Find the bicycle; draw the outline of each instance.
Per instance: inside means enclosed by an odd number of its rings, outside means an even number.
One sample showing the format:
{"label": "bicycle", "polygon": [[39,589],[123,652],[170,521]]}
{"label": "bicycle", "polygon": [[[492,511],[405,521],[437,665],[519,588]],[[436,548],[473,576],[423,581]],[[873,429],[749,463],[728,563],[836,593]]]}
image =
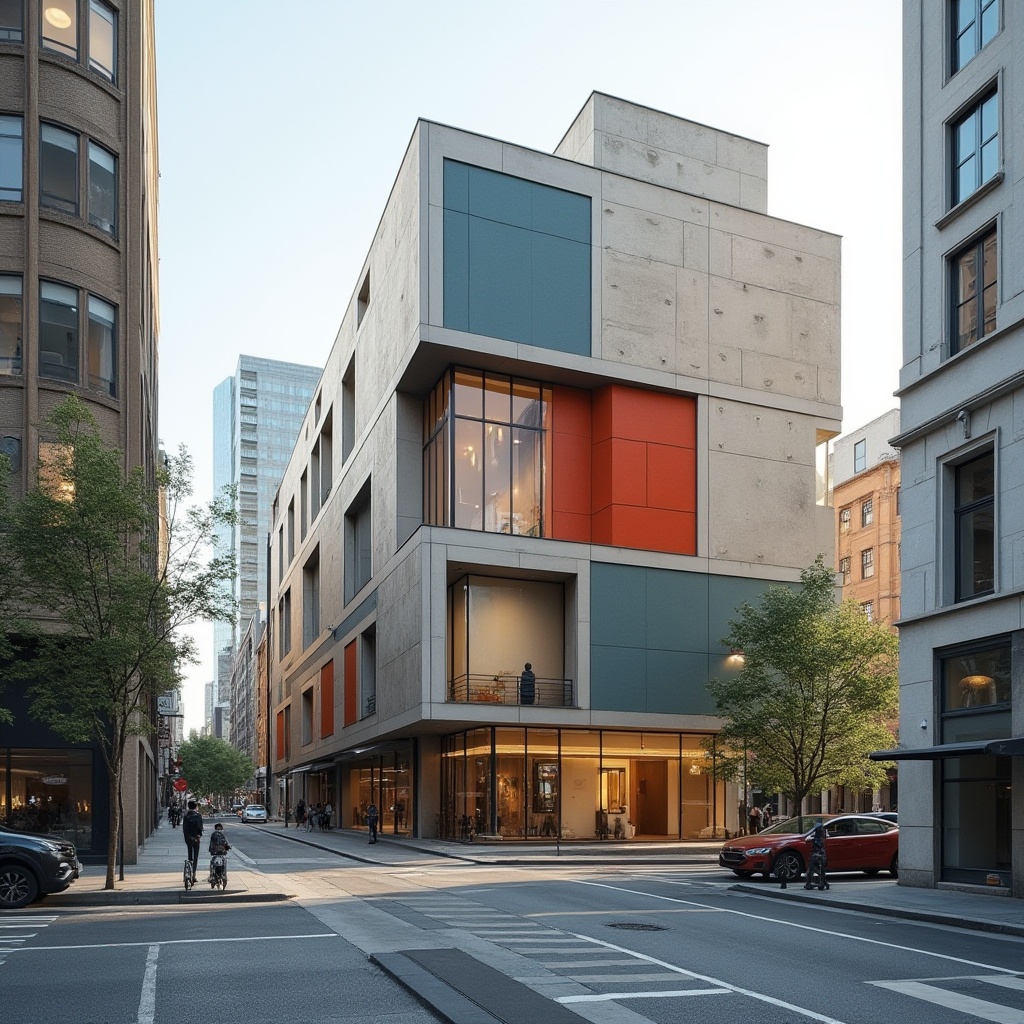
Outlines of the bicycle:
{"label": "bicycle", "polygon": [[190,890],[195,885],[196,879],[194,868],[192,863],[191,856],[187,855],[185,859],[183,870],[183,878],[184,888],[186,892]]}

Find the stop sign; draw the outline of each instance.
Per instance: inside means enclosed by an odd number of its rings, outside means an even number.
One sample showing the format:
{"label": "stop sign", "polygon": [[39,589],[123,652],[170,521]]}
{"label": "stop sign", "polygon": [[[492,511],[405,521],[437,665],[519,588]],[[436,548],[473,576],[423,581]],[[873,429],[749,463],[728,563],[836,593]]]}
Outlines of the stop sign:
{"label": "stop sign", "polygon": [[173,783],[173,787],[175,791],[182,793],[186,791],[188,787],[187,779],[183,778],[176,778]]}

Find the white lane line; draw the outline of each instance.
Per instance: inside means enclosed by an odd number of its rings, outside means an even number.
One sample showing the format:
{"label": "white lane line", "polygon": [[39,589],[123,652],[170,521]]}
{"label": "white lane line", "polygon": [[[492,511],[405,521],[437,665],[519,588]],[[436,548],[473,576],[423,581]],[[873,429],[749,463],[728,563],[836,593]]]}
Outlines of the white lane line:
{"label": "white lane line", "polygon": [[[329,938],[333,939],[341,937],[337,932],[298,935],[250,936],[195,939],[171,940],[161,940],[160,945],[184,945],[292,940]],[[6,952],[38,952],[80,950],[87,949],[149,947],[152,942],[123,942],[121,943],[110,943],[67,945],[54,945],[23,947],[16,950],[9,950]]]}
{"label": "white lane line", "polygon": [[992,965],[955,956],[851,934],[782,920],[776,918],[729,909],[709,907],[689,901],[601,883],[578,879],[571,879],[578,884],[589,885],[673,903],[688,904],[763,922],[826,935],[832,938],[842,938],[954,962],[1011,975],[1020,973],[1016,970]]}
{"label": "white lane line", "polygon": [[724,988],[710,988],[667,991],[642,992],[627,992],[596,994],[578,995],[562,997],[557,1000],[561,1003],[576,1003],[655,998],[671,998],[687,996],[701,996],[721,994],[732,994],[732,990]]}
{"label": "white lane line", "polygon": [[573,968],[591,968],[613,966],[635,966],[635,959],[616,959],[565,961],[549,961],[541,962],[540,967],[566,969]]}
{"label": "white lane line", "polygon": [[[579,934],[578,938],[585,942],[632,956],[649,964],[663,968],[678,975],[707,983],[707,984],[781,1008],[824,1024],[845,1024],[842,1021],[753,990],[743,988],[712,977],[683,969],[662,960],[601,940]],[[573,996],[556,997],[556,1001],[561,1002],[573,999]]]}
{"label": "white lane line", "polygon": [[917,982],[895,982],[870,982],[875,986],[899,993],[999,1024],[1024,1024],[1024,1011],[979,999],[960,993]]}
{"label": "white lane line", "polygon": [[158,944],[150,945],[147,957],[137,1018],[137,1024],[154,1024],[155,1016],[157,962],[160,948]]}
{"label": "white lane line", "polygon": [[653,973],[574,975],[570,976],[573,981],[590,984],[597,983],[620,983],[660,981],[678,981],[678,975],[673,972],[663,972]]}

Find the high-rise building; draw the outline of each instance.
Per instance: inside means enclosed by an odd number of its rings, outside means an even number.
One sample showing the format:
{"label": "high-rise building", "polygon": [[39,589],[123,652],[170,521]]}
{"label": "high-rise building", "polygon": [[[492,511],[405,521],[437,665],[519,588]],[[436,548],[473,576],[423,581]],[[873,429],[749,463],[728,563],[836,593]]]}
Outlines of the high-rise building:
{"label": "high-rise building", "polygon": [[475,832],[525,838],[712,837],[738,828],[739,788],[715,775],[715,708],[707,681],[737,670],[739,655],[720,642],[742,601],[758,602],[768,584],[798,582],[801,570],[833,550],[833,510],[816,502],[819,457],[839,428],[839,238],[768,216],[766,145],[595,92],[552,155],[430,122],[418,122],[273,504],[268,660],[275,806],[304,798],[332,802],[344,827],[363,826],[366,805],[377,803],[384,832],[461,837]]}
{"label": "high-rise building", "polygon": [[903,529],[900,636],[901,749],[876,756],[900,758],[900,883],[928,887],[946,883],[984,886],[1024,897],[1024,497],[1024,435],[1020,424],[1024,399],[1024,144],[1020,124],[1024,101],[1024,4],[1011,0],[904,0],[904,355],[900,389],[901,509]]}
{"label": "high-rise building", "polygon": [[[105,438],[123,450],[125,471],[141,467],[152,482],[157,462],[158,268],[157,233],[158,165],[153,0],[44,0],[0,4],[0,450],[10,456],[15,500],[34,482],[36,469],[49,441],[40,424],[63,398],[74,394],[87,404]],[[37,828],[28,809],[45,805],[65,809],[44,824],[72,838],[87,858],[106,851],[109,814],[108,779],[98,746],[70,743],[30,716],[21,695],[8,689],[3,698],[15,711],[16,727],[0,725],[0,821],[17,829]],[[155,826],[158,799],[156,737],[133,736],[125,750],[123,789],[125,859],[133,863],[139,845]]]}
{"label": "high-rise building", "polygon": [[[215,388],[213,396],[213,482],[215,495],[221,495],[225,487],[235,488],[238,517],[236,528],[222,527],[217,536],[218,549],[233,551],[236,573],[234,596],[239,614],[235,621],[214,623],[215,667],[215,707],[230,708],[232,667],[244,629],[266,599],[266,544],[270,529],[270,507],[322,370],[322,368],[241,355],[234,373]],[[228,720],[222,713],[215,718],[223,724]]]}

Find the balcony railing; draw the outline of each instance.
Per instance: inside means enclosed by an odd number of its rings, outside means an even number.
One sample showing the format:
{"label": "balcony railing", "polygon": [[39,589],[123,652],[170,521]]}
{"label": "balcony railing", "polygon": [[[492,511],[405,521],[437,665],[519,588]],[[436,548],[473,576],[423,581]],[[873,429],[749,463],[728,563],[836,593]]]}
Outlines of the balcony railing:
{"label": "balcony railing", "polygon": [[[509,674],[490,675],[482,674],[464,674],[448,681],[448,702],[463,703],[480,703],[510,705],[523,704],[520,676]],[[537,677],[534,686],[534,698],[528,705],[548,707],[575,707],[573,680]]]}

